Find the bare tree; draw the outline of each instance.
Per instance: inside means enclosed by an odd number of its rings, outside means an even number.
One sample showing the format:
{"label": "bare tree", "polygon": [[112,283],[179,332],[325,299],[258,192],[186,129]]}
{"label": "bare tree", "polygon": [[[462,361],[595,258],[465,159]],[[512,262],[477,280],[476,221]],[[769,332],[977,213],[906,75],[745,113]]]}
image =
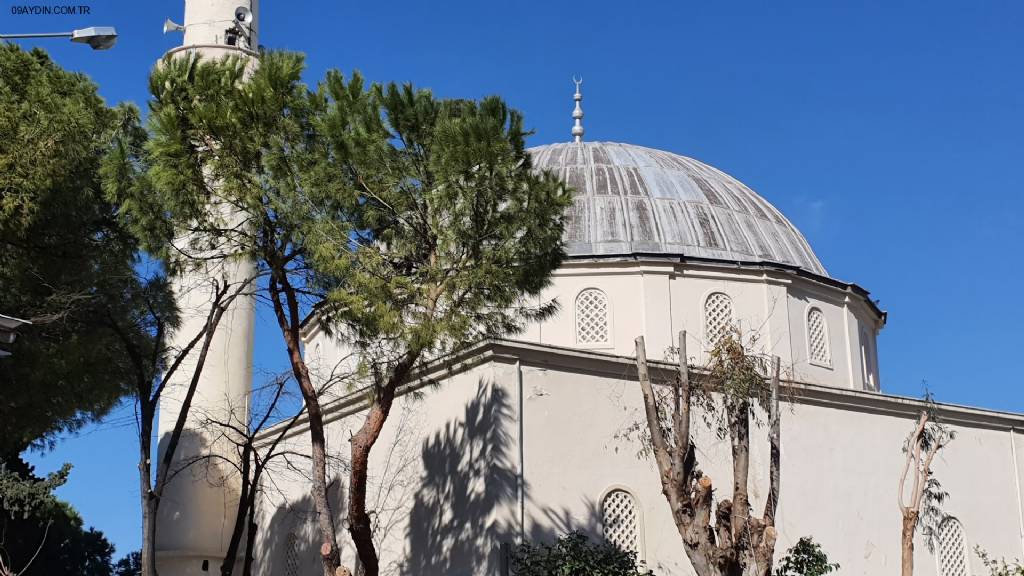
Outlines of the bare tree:
{"label": "bare tree", "polygon": [[[766,576],[770,575],[776,535],[775,523],[780,483],[779,357],[772,358],[770,384],[766,383],[764,372],[768,365],[765,358],[748,353],[737,330],[730,330],[714,347],[704,386],[694,386],[686,350],[686,331],[679,333],[678,373],[668,394],[659,394],[651,383],[643,336],[636,338],[636,362],[642,391],[651,446],[657,465],[662,488],[689,559],[698,576]],[[730,438],[733,469],[733,496],[714,505],[712,479],[701,472],[691,432],[695,406],[702,407],[711,424],[717,424],[719,436]],[[750,435],[750,421],[755,418],[754,403],[768,411],[769,469],[770,488],[761,518],[751,515],[748,492]],[[712,391],[720,396],[719,402],[714,399]]]}
{"label": "bare tree", "polygon": [[[161,498],[174,473],[172,464],[186,424],[214,336],[224,314],[235,300],[249,289],[252,279],[235,283],[213,279],[209,308],[200,329],[181,347],[169,345],[166,336],[176,328],[177,312],[168,299],[172,296],[160,278],[147,283],[139,294],[129,296],[146,300],[149,313],[129,327],[117,322],[114,315],[108,315],[108,322],[117,335],[136,373],[133,392],[136,400],[139,442],[138,464],[143,524],[141,559],[143,575],[156,576],[156,520]],[[180,409],[174,427],[167,436],[167,443],[154,480],[151,460],[155,417],[162,395],[170,381],[183,369],[190,370]],[[155,338],[139,339],[140,331],[150,332]],[[147,349],[145,342],[152,343]]]}
{"label": "bare tree", "polygon": [[944,425],[936,420],[930,398],[926,396],[929,406],[921,411],[914,429],[904,442],[905,460],[899,483],[898,503],[901,514],[901,576],[912,576],[914,568],[914,538],[917,530],[920,526],[931,547],[935,528],[944,516],[939,507],[947,496],[931,469],[931,463],[938,452],[955,438],[955,433]]}
{"label": "bare tree", "polygon": [[280,449],[282,442],[306,412],[304,405],[293,415],[283,421],[267,436],[272,420],[279,415],[289,377],[283,374],[261,389],[270,396],[260,413],[255,415],[250,413],[248,422],[242,422],[230,416],[209,414],[204,416],[203,427],[207,434],[217,439],[214,443],[225,442],[232,444],[235,449],[233,455],[212,453],[200,455],[187,464],[191,466],[217,461],[233,469],[237,474],[240,481],[240,494],[228,546],[220,568],[221,576],[232,576],[238,566],[238,558],[242,558],[242,574],[248,576],[252,574],[254,545],[257,532],[255,517],[259,495],[262,491],[263,476],[272,460],[285,455],[300,456]]}

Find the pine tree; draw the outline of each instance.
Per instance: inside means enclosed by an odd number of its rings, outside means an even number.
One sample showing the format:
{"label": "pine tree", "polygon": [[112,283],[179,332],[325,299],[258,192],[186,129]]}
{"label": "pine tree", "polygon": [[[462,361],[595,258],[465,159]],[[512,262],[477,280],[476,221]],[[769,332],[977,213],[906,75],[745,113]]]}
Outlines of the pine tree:
{"label": "pine tree", "polygon": [[11,44],[0,44],[0,313],[33,322],[19,329],[17,341],[6,349],[13,355],[0,361],[0,460],[12,458],[30,445],[46,444],[61,432],[71,431],[105,414],[124,394],[133,372],[114,344],[115,334],[104,326],[112,316],[120,319],[138,312],[122,305],[124,293],[136,289],[136,242],[120,225],[116,217],[117,207],[106,199],[100,182],[103,159],[113,152],[112,141],[124,118],[133,114],[129,107],[110,108],[98,96],[96,86],[82,75],[64,71],[39,50],[26,52]]}
{"label": "pine tree", "polygon": [[401,386],[413,379],[422,363],[484,337],[515,333],[528,321],[552,314],[554,304],[537,305],[539,296],[563,258],[563,214],[571,199],[570,190],[553,175],[532,170],[522,116],[495,96],[476,101],[438,99],[409,85],[366,85],[358,74],[347,80],[333,71],[312,91],[302,84],[303,58],[296,54],[269,52],[250,70],[242,60],[200,61],[194,57],[166,61],[154,72],[145,183],[125,189],[126,216],[154,252],[170,259],[172,232],[205,242],[197,251],[216,246],[222,253],[254,260],[262,276],[261,293],[274,313],[293,372],[306,405],[312,450],[312,492],[318,515],[324,573],[333,576],[340,566],[334,515],[327,497],[327,454],[319,390],[302,355],[300,326],[315,305],[319,323],[351,344],[359,362],[368,405],[364,423],[351,441],[347,523],[364,572],[374,576],[379,570],[366,503],[368,459]]}

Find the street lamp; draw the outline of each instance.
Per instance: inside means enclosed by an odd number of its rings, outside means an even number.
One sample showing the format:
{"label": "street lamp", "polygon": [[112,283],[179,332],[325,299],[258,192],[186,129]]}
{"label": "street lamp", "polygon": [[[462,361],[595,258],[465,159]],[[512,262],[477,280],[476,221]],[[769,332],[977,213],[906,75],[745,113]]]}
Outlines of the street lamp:
{"label": "street lamp", "polygon": [[0,34],[0,39],[39,38],[70,38],[72,42],[83,43],[87,44],[95,50],[105,50],[113,47],[117,39],[117,33],[114,27],[90,27],[63,33],[6,34]]}
{"label": "street lamp", "polygon": [[[23,325],[31,324],[31,322],[0,314],[0,344],[13,344],[17,336],[15,330]],[[0,350],[0,359],[11,355],[10,353]]]}

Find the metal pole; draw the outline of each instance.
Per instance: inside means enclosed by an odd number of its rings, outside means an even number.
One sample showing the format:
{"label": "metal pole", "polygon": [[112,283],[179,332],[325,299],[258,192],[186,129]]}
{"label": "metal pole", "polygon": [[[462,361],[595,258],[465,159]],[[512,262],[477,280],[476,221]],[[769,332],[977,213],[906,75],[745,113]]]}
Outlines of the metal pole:
{"label": "metal pole", "polygon": [[515,365],[517,380],[518,410],[518,428],[517,432],[518,458],[517,497],[519,509],[518,514],[519,525],[518,544],[524,543],[525,533],[525,484],[524,465],[525,461],[524,440],[524,390],[523,373],[521,362],[518,358]]}
{"label": "metal pole", "polygon": [[52,38],[67,37],[69,38],[73,36],[73,32],[68,32],[64,33],[39,33],[17,34],[0,34],[0,39],[12,39],[35,38]]}

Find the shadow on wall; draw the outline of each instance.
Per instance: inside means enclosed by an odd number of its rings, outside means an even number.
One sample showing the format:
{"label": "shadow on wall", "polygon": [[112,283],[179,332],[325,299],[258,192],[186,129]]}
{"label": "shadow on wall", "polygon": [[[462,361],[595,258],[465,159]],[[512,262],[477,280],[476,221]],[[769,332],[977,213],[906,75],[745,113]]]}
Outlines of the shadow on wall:
{"label": "shadow on wall", "polygon": [[[263,535],[263,541],[257,543],[254,559],[254,573],[266,576],[298,576],[322,574],[323,570],[319,551],[320,545],[316,510],[311,495],[307,493],[302,497],[276,509],[271,517],[263,522],[258,528]],[[341,480],[337,476],[328,484],[328,495],[332,509],[335,513],[339,544],[343,551],[348,540],[341,519],[344,502]]]}
{"label": "shadow on wall", "polygon": [[[514,445],[516,414],[507,390],[481,379],[474,397],[467,403],[461,416],[454,418],[423,441],[417,454],[414,444],[407,466],[404,458],[399,458],[398,475],[419,463],[423,467],[419,477],[410,478],[411,490],[399,490],[401,501],[408,495],[412,503],[389,502],[401,515],[397,526],[404,525],[404,549],[384,549],[379,534],[377,544],[382,560],[382,573],[406,576],[468,576],[505,574],[506,563],[501,544],[515,545],[518,535],[517,466]],[[256,572],[268,576],[301,576],[321,574],[315,509],[309,494],[278,508],[259,526],[265,538],[257,547]],[[580,508],[555,510],[532,504],[527,537],[532,542],[549,542],[575,529],[595,539],[601,538],[599,505],[592,499],[583,498]],[[342,479],[335,478],[331,484],[332,508],[343,516]],[[339,517],[339,544],[345,553],[351,542]],[[420,423],[412,421],[410,435]]]}
{"label": "shadow on wall", "polygon": [[[226,549],[227,540],[225,533],[230,533],[231,527],[228,514],[210,514],[211,510],[229,510],[232,521],[239,493],[239,476],[236,468],[218,457],[226,447],[212,444],[207,436],[185,428],[179,437],[173,461],[157,514],[156,547],[158,551],[201,550],[216,551]],[[161,564],[179,566],[201,565],[203,561],[219,566],[223,558],[215,556],[191,557],[171,557],[160,558]],[[160,464],[169,444],[171,435],[165,432],[159,439],[157,446],[157,468]]]}
{"label": "shadow on wall", "polygon": [[[463,417],[449,422],[422,445],[423,472],[410,514],[408,533],[408,555],[400,571],[404,575],[440,576],[497,575],[505,573],[506,562],[501,549],[502,544],[515,545],[518,535],[517,466],[512,435],[515,428],[516,416],[506,390],[480,380],[476,396],[467,404]],[[541,516],[528,520],[530,527],[526,537],[532,542],[550,542],[571,531],[577,530],[595,539],[601,538],[598,505],[594,499],[582,498],[583,513],[541,508]],[[537,514],[538,506],[531,506],[532,513]]]}
{"label": "shadow on wall", "polygon": [[587,536],[596,543],[604,538],[600,522],[600,514],[599,505],[595,499],[583,497],[581,501],[581,508],[584,512],[582,517],[577,513],[571,512],[567,509],[558,510],[533,507],[534,511],[540,510],[541,518],[533,518],[527,536],[528,540],[533,543],[550,543],[572,531],[576,531]]}
{"label": "shadow on wall", "polygon": [[456,576],[482,573],[498,575],[502,562],[499,542],[514,542],[517,528],[506,521],[515,517],[517,472],[512,453],[511,425],[516,420],[506,390],[480,380],[476,396],[467,404],[463,418],[446,423],[444,428],[425,441],[421,450],[423,470],[420,487],[411,509],[407,536],[409,549],[401,574],[429,576]]}

